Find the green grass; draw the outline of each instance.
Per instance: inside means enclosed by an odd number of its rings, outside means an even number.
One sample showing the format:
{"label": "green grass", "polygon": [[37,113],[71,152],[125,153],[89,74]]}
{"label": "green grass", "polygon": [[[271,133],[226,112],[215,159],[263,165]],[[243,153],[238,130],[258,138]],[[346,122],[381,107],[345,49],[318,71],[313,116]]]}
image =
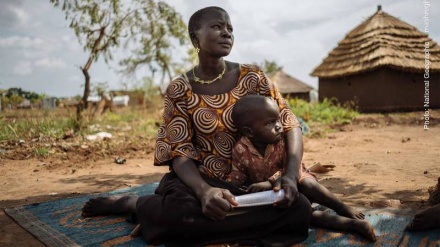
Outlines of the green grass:
{"label": "green grass", "polygon": [[[22,111],[8,112],[10,114],[0,115],[0,141],[7,141],[30,140],[37,138],[42,139],[54,140],[62,138],[69,131],[74,130],[77,124],[76,118],[74,114],[63,114],[61,110],[54,110],[50,112],[34,109],[31,111]],[[148,112],[144,109],[119,108],[114,112],[108,112],[99,116],[90,116],[84,119],[83,128],[75,135],[84,135],[93,134],[102,131],[113,133],[118,132],[129,135],[137,135],[154,138],[157,132],[160,116],[155,112]]]}
{"label": "green grass", "polygon": [[[54,153],[46,144],[56,143],[64,138],[67,133],[72,133],[77,125],[75,113],[74,109],[62,109],[46,110],[37,109],[27,110],[19,110],[4,112],[0,116],[0,142],[4,143],[10,141],[17,144],[21,139],[28,145],[32,146],[35,156],[46,157]],[[93,110],[89,111],[85,116],[82,129],[74,134],[74,139],[67,139],[66,142],[78,143],[82,143],[85,136],[103,131],[111,133],[113,137],[110,142],[102,143],[104,149],[114,147],[124,142],[143,142],[155,139],[161,120],[161,113],[159,105],[163,101],[157,101],[156,104],[150,104],[147,108],[143,107],[135,108],[130,107],[120,108],[115,108],[113,112],[107,112],[101,115],[93,115]],[[332,130],[332,127],[349,123],[360,114],[352,107],[345,105],[340,105],[336,101],[328,100],[318,103],[310,103],[303,100],[295,99],[287,99],[293,112],[304,120],[310,127],[310,131],[309,136],[321,136]]]}
{"label": "green grass", "polygon": [[295,99],[287,99],[287,101],[295,115],[302,118],[311,128],[311,133],[309,134],[313,136],[316,135],[320,136],[324,133],[319,132],[329,132],[332,126],[351,123],[351,121],[360,114],[355,110],[355,106],[352,104],[346,104],[342,105],[335,100],[325,99],[321,102],[314,103],[310,103],[304,100],[293,98]]}
{"label": "green grass", "polygon": [[14,119],[10,120],[0,119],[0,141],[7,140],[11,140],[24,139],[22,140],[44,137],[52,139],[61,138],[64,134],[67,129],[72,129],[74,124],[72,120],[68,118],[56,119],[57,118],[51,119],[44,118],[40,119],[33,119],[22,118],[18,119]]}
{"label": "green grass", "polygon": [[49,148],[45,147],[39,147],[34,150],[36,156],[39,157],[46,157],[50,155],[50,153],[51,153]]}

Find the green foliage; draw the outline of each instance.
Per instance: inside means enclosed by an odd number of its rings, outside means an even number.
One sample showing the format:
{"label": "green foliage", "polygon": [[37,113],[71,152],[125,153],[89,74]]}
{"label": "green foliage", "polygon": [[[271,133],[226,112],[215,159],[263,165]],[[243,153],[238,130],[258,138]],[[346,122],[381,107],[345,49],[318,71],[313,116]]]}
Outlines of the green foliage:
{"label": "green foliage", "polygon": [[22,98],[30,100],[36,100],[40,98],[40,97],[41,96],[34,92],[30,92],[23,90],[20,88],[12,88],[8,89],[5,95],[6,97],[10,98],[13,96],[19,96]]}
{"label": "green foliage", "polygon": [[34,151],[36,156],[39,157],[48,157],[50,153],[50,148],[44,147],[36,147]]}
{"label": "green foliage", "polygon": [[270,74],[278,71],[282,69],[283,67],[277,64],[276,61],[270,61],[265,59],[264,62],[263,62],[259,64],[257,62],[257,64],[266,74]]}
{"label": "green foliage", "polygon": [[70,21],[70,26],[73,30],[86,51],[91,51],[95,53],[93,57],[96,60],[102,54],[106,61],[112,59],[112,47],[117,47],[121,44],[132,51],[132,55],[121,61],[121,65],[125,66],[125,72],[133,74],[140,65],[147,65],[161,69],[165,73],[170,74],[171,56],[172,43],[176,41],[182,45],[187,44],[189,40],[186,34],[186,26],[180,14],[172,7],[163,1],[157,0],[134,0],[130,1],[114,0],[49,0],[55,7],[59,7],[62,2],[61,8],[65,13],[66,19]]}
{"label": "green foliage", "polygon": [[177,75],[182,74],[186,72],[192,67],[197,65],[198,63],[198,55],[195,50],[194,47],[191,46],[187,51],[187,53],[186,57],[183,58],[181,63],[175,63],[173,64],[174,74]]}
{"label": "green foliage", "polygon": [[[141,1],[145,7],[135,14],[135,20],[131,24],[131,32],[136,34],[125,41],[125,47],[131,49],[132,56],[122,60],[120,63],[124,68],[123,72],[127,74],[134,74],[137,69],[142,66],[147,66],[150,71],[160,71],[162,75],[161,84],[163,84],[166,76],[171,80],[173,67],[172,58],[173,47],[178,43],[181,45],[189,44],[189,38],[186,34],[187,27],[179,13],[166,3],[162,1],[157,1],[150,0],[146,1]],[[141,22],[136,24],[137,20],[142,20]]]}
{"label": "green foliage", "polygon": [[92,90],[94,92],[98,95],[102,97],[104,94],[104,93],[108,91],[109,86],[107,82],[99,82],[95,84],[94,83]]}
{"label": "green foliage", "polygon": [[10,96],[9,95],[7,102],[8,103],[14,106],[16,106],[22,103],[24,99],[22,96],[15,94]]}
{"label": "green foliage", "polygon": [[327,126],[350,123],[353,119],[359,115],[359,114],[355,109],[352,104],[346,104],[342,105],[334,99],[325,99],[321,102],[317,103],[310,103],[306,101],[299,99],[286,99],[295,115],[302,118],[305,121],[312,127],[312,132],[314,126],[320,126],[325,125]]}

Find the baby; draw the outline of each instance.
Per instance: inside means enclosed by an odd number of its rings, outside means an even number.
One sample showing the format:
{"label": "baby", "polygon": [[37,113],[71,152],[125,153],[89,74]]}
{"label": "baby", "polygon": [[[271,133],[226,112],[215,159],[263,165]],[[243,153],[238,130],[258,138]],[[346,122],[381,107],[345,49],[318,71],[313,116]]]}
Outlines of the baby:
{"label": "baby", "polygon": [[[278,106],[274,100],[260,95],[248,95],[238,100],[233,109],[232,114],[232,119],[235,125],[242,136],[235,146],[232,152],[232,170],[227,179],[228,182],[237,186],[247,185],[247,191],[252,192],[272,189],[273,182],[282,176],[286,169],[286,163],[287,157],[285,136],[283,130],[279,117],[280,112]],[[364,220],[364,215],[347,206],[323,186],[317,182],[316,177],[309,172],[302,163],[299,168],[298,186],[298,190],[312,202],[318,203],[334,210],[338,215],[334,215],[321,211],[313,211],[311,224],[316,226],[335,230],[352,231],[359,233],[371,241],[376,241],[374,231],[368,222]]]}

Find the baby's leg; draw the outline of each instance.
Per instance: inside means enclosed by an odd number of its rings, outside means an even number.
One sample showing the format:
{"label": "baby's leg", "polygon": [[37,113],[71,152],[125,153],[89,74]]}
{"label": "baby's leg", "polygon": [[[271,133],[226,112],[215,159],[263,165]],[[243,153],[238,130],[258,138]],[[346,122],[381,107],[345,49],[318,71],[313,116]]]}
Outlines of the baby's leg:
{"label": "baby's leg", "polygon": [[93,198],[86,202],[82,210],[82,216],[87,217],[103,215],[121,214],[136,213],[136,204],[138,197],[134,194],[124,196],[120,197],[103,197]]}
{"label": "baby's leg", "polygon": [[431,207],[420,211],[416,214],[412,220],[405,229],[412,231],[419,231],[431,229],[436,228],[440,228],[440,204]]}
{"label": "baby's leg", "polygon": [[307,197],[311,201],[323,205],[332,209],[337,213],[342,216],[354,219],[364,219],[365,217],[363,213],[357,211],[346,205],[338,198],[326,188],[322,185],[312,178],[304,178],[298,183],[298,187],[299,191]]}
{"label": "baby's leg", "polygon": [[323,211],[316,210],[312,212],[311,223],[312,226],[317,227],[333,230],[342,231],[352,232],[357,233],[361,235],[367,239],[372,242],[376,242],[376,238],[373,227],[365,220],[357,219],[352,219],[335,215],[330,214]]}

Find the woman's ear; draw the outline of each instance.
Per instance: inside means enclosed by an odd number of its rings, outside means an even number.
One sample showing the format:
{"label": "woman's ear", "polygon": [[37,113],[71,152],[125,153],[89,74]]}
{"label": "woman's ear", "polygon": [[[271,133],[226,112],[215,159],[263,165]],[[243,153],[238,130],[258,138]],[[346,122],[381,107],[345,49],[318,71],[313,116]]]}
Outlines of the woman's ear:
{"label": "woman's ear", "polygon": [[198,44],[199,43],[196,35],[194,32],[191,32],[190,35],[190,39],[194,47],[197,48],[199,47]]}
{"label": "woman's ear", "polygon": [[243,126],[242,129],[242,133],[247,137],[252,138],[253,136],[253,131],[251,127],[247,126]]}

